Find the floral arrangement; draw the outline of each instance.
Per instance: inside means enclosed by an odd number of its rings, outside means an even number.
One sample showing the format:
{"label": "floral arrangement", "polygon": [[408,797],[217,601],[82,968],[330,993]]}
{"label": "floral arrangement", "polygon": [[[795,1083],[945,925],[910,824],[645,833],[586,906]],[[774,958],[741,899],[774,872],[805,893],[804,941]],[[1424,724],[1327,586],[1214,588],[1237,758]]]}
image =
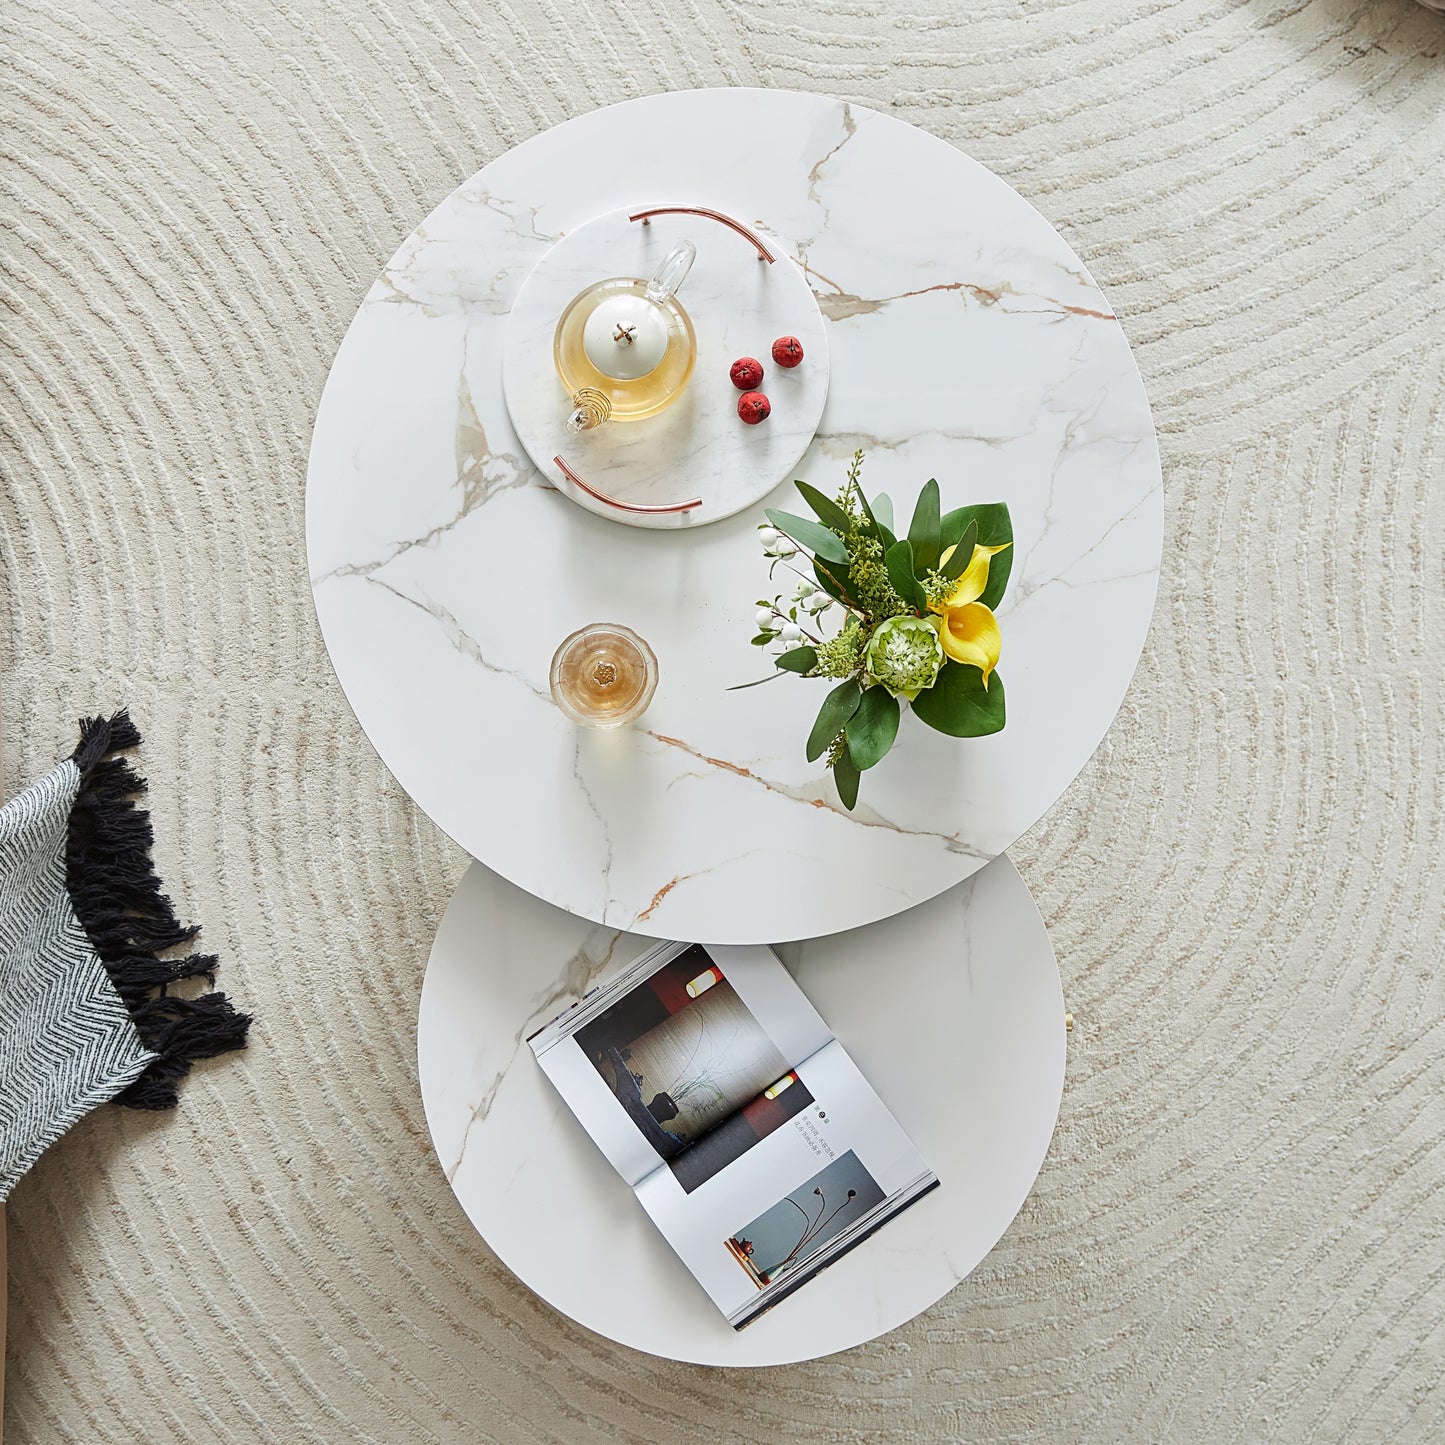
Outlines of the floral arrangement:
{"label": "floral arrangement", "polygon": [[[754,646],[774,646],[776,672],[759,682],[789,674],[837,681],[824,699],[805,747],[809,762],[826,755],[840,798],[850,811],[856,804],[861,774],[881,761],[895,742],[904,701],[923,723],[953,737],[975,737],[997,732],[1005,726],[1005,696],[997,669],[1002,639],[994,611],[1008,584],[1013,529],[1004,503],[969,506],[941,514],[939,484],[931,479],[922,490],[905,536],[895,536],[892,501],[883,493],[868,501],[858,484],[864,454],[859,451],[835,500],[799,480],[795,485],[817,520],[769,509],[758,531],[773,576],[781,565],[799,576],[791,595],[758,600]],[[825,619],[837,607],[835,631],[825,636]]]}

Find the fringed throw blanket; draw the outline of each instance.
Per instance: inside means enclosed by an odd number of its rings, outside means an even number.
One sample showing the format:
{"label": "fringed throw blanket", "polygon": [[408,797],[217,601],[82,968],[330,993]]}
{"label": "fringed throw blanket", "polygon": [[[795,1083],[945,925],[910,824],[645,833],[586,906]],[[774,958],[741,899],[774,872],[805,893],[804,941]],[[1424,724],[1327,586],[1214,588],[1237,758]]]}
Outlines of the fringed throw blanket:
{"label": "fringed throw blanket", "polygon": [[216,959],[210,955],[160,956],[194,938],[198,929],[180,924],[150,862],[152,832],[149,815],[132,801],[146,786],[125,760],[111,755],[140,743],[139,733],[124,710],[113,717],[83,720],[79,747],[71,757],[0,809],[0,1202],[45,1149],[90,1110],[110,1099],[141,1109],[167,1109],[177,1102],[176,1086],[193,1062],[243,1045],[250,1020],[217,991],[190,998],[170,992],[171,985],[200,975],[213,985]]}

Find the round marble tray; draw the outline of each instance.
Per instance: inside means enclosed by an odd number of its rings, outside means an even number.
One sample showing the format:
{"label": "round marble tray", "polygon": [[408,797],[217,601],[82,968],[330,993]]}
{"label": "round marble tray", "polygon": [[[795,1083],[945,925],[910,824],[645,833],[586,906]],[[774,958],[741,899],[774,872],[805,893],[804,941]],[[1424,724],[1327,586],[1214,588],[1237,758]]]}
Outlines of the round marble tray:
{"label": "round marble tray", "polygon": [[[945,891],[1009,846],[1058,798],[1099,743],[1125,693],[1149,625],[1163,538],[1160,466],[1147,401],[1124,334],[1081,260],[1010,187],[946,143],[890,117],[821,97],[786,92],[720,90],[657,95],[581,117],[502,155],[456,191],[406,241],[368,294],[341,347],[320,404],[307,477],[307,551],[319,619],[336,672],[366,732],[403,787],[468,851],[534,894],[598,922],[658,936],[729,942],[802,938],[883,918]],[[844,812],[826,770],[805,760],[804,744],[826,683],[783,680],[761,689],[727,692],[767,670],[750,641],[755,600],[769,588],[751,511],[676,535],[607,524],[563,498],[531,465],[509,422],[500,379],[507,315],[535,262],[564,232],[645,196],[707,205],[789,236],[829,323],[832,372],[823,421],[797,473],[831,493],[856,447],[870,451],[863,480],[908,511],[922,483],[936,476],[948,506],[1003,498],[1011,507],[1017,544],[1010,588],[1000,609],[1009,722],[1002,734],[961,744],[905,718],[897,747],[865,780],[857,811]],[[649,640],[661,664],[657,695],[642,722],[603,736],[579,731],[552,705],[546,680],[553,648],[579,625],[620,621]]]}
{"label": "round marble tray", "polygon": [[[716,221],[694,215],[659,215],[646,225],[628,219],[639,210],[632,206],[573,229],[539,260],[513,302],[503,347],[502,376],[510,421],[536,468],[560,490],[591,511],[630,525],[657,528],[702,525],[758,503],[782,481],[790,479],[816,431],[828,390],[829,354],[825,324],[808,281],[781,241],[759,223],[749,223],[775,259],[765,262],[750,242]],[[679,398],[661,414],[639,422],[612,422],[582,434],[569,433],[565,423],[571,405],[554,367],[553,340],[558,318],[575,295],[598,280],[615,276],[649,277],[676,241],[691,239],[699,254],[678,295],[694,325],[698,346],[696,368]],[[743,354],[757,357],[765,366],[763,389],[774,405],[768,420],[753,427],[737,416],[738,392],[727,375],[731,363]],[[684,511],[631,511],[599,501],[566,478],[559,457],[590,486],[628,506],[656,507],[699,498],[701,505]],[[769,350],[775,337],[796,334],[804,345],[805,361],[792,371],[773,364]]]}
{"label": "round marble tray", "polygon": [[435,939],[421,997],[417,1040],[421,1089],[434,1146],[457,1198],[488,1244],[524,1282],[557,1309],[598,1334],[651,1354],[712,1365],[780,1365],[860,1345],[905,1322],[941,1298],[978,1264],[1016,1215],[1045,1157],[1061,1098],[1065,1049],[1063,1002],[1051,945],[1032,899],[1010,860],[1001,857],[965,883],[904,915],[859,930],[779,950],[822,1015],[937,1173],[942,1186],[742,1332],[732,1331],[544,1077],[524,1040],[528,1034],[634,958],[649,940],[584,923],[521,892],[478,864],[465,875]]}

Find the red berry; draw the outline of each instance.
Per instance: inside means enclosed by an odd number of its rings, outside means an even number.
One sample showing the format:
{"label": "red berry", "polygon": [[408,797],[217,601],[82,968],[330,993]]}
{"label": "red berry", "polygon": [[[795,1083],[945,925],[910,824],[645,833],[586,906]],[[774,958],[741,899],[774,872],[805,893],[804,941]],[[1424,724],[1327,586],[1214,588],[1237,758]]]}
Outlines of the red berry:
{"label": "red berry", "polygon": [[766,395],[758,391],[749,391],[739,398],[737,409],[739,417],[748,425],[755,425],[764,420],[770,415],[771,405]]}
{"label": "red berry", "polygon": [[753,357],[742,357],[733,363],[729,374],[734,386],[741,391],[755,390],[761,383],[764,374],[762,364]]}
{"label": "red berry", "polygon": [[776,339],[772,346],[772,357],[776,364],[784,368],[791,369],[800,364],[804,356],[804,351],[801,343],[796,336],[784,336]]}

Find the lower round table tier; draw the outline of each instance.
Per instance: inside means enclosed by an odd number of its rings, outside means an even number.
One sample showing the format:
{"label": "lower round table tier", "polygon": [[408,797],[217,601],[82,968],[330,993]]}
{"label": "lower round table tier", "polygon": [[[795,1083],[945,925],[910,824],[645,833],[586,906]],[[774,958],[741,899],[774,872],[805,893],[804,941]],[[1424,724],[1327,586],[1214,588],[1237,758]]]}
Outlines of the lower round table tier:
{"label": "lower round table tier", "polygon": [[[520,145],[462,185],[406,241],[369,292],[338,354],[318,414],[307,480],[308,555],[319,620],[339,679],[368,736],[410,796],[470,853],[535,895],[593,921],[654,936],[737,943],[809,937],[878,920],[944,892],[1007,848],[1059,797],[1102,738],[1125,693],[1150,622],[1163,536],[1159,459],[1144,390],[1119,323],[1078,257],[1010,187],[951,146],[893,118],[826,98],[788,92],[720,90],[659,95],[586,115]],[[500,373],[509,309],[538,258],[571,229],[625,207],[693,204],[767,226],[811,284],[827,323],[832,377],[820,427],[796,474],[831,495],[861,446],[866,490],[888,492],[904,513],[929,477],[938,478],[945,507],[1002,499],[1011,507],[1017,551],[1000,613],[1009,722],[1002,734],[966,742],[943,737],[906,715],[895,750],[865,777],[857,811],[844,810],[825,768],[804,758],[804,742],[828,683],[785,678],[762,689],[726,690],[767,674],[771,661],[749,645],[756,599],[777,592],[754,536],[757,512],[668,533],[621,526],[574,505],[531,465],[509,422]],[[557,643],[587,622],[622,622],[648,640],[660,662],[658,693],[641,721],[603,736],[577,729],[550,701],[547,669]],[[726,385],[727,358],[700,357],[691,385]],[[790,486],[766,504],[795,509]]]}
{"label": "lower round table tier", "polygon": [[430,1133],[451,1187],[474,1225],[511,1271],[551,1305],[599,1335],[660,1356],[710,1365],[780,1365],[856,1346],[900,1325],[941,1299],[983,1259],[1017,1214],[1045,1157],[1062,1093],[1065,1046],[1063,1002],[1054,957],[1042,920],[1012,861],[1002,857],[968,880],[908,913],[859,930],[779,950],[815,1006],[939,1177],[940,1186],[740,1333],[729,1326],[541,1072],[525,1037],[641,954],[650,940],[584,922],[525,894],[478,864],[467,872],[438,931],[425,977],[418,1026],[419,1076]]}

